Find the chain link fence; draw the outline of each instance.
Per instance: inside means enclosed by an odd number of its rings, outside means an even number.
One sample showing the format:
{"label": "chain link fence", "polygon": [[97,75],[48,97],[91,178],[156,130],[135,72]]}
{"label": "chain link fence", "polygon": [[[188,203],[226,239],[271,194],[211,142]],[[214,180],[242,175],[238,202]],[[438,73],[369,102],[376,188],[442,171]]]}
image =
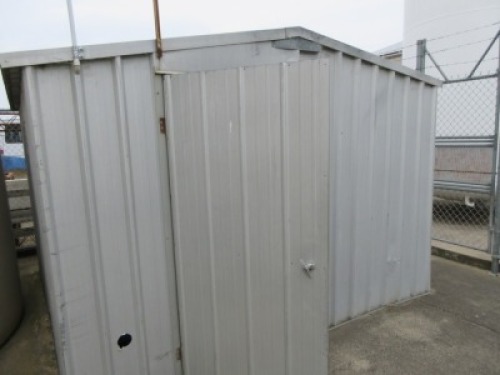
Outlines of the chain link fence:
{"label": "chain link fence", "polygon": [[436,115],[436,136],[433,207],[432,246],[443,250],[460,251],[455,245],[491,254],[493,274],[500,274],[500,136],[499,132],[500,82],[500,35],[499,22],[495,22],[426,38],[387,48],[378,52],[384,57],[398,62],[444,81],[442,87],[438,88]]}
{"label": "chain link fence", "polygon": [[497,93],[497,77],[489,75],[482,78],[446,83],[439,89],[436,120],[435,181],[433,216],[433,239],[484,251],[489,251],[489,230],[491,222],[490,208],[492,201],[492,191],[495,162],[495,124]]}
{"label": "chain link fence", "polygon": [[24,147],[22,130],[18,114],[10,111],[0,111],[0,152],[2,165],[4,174],[2,183],[6,184],[13,231],[18,251],[33,249],[36,247],[36,243],[34,223],[31,206],[28,175]]}

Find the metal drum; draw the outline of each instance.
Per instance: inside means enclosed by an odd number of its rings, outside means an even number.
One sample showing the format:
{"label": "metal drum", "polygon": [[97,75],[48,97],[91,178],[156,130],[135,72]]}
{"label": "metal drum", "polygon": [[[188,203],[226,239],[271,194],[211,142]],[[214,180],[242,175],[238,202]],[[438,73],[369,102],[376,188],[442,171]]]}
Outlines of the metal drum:
{"label": "metal drum", "polygon": [[20,282],[15,253],[13,234],[11,228],[10,215],[8,207],[7,193],[3,179],[3,170],[0,162],[0,171],[2,178],[0,181],[0,345],[4,344],[18,326],[22,315],[23,305]]}

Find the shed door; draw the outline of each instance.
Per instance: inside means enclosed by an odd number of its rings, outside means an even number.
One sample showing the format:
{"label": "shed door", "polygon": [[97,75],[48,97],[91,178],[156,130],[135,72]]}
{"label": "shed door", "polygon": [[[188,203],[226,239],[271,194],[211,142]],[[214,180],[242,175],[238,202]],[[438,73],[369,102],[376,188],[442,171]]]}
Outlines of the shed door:
{"label": "shed door", "polygon": [[327,59],[296,63],[184,74],[165,77],[165,90],[177,277],[184,367],[186,375],[282,375],[327,374],[328,336],[327,308],[328,174],[329,71]]}

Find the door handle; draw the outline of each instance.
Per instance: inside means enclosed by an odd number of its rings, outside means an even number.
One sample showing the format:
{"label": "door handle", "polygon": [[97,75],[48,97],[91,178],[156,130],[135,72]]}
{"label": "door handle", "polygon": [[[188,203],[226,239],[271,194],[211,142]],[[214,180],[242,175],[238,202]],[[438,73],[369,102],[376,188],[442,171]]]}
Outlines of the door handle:
{"label": "door handle", "polygon": [[302,266],[302,268],[309,278],[313,277],[312,276],[311,273],[316,269],[316,265],[312,261],[306,262],[305,261],[301,259],[300,262]]}

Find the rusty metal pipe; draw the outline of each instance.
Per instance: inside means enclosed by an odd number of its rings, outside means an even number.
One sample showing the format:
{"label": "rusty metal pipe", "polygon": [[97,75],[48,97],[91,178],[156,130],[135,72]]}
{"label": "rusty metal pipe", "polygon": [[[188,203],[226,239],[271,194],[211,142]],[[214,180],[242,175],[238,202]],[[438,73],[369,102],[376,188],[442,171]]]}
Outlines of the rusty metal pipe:
{"label": "rusty metal pipe", "polygon": [[156,49],[156,54],[159,59],[162,57],[163,53],[161,35],[160,19],[159,8],[158,0],[153,0],[154,17],[155,21],[155,27]]}

